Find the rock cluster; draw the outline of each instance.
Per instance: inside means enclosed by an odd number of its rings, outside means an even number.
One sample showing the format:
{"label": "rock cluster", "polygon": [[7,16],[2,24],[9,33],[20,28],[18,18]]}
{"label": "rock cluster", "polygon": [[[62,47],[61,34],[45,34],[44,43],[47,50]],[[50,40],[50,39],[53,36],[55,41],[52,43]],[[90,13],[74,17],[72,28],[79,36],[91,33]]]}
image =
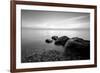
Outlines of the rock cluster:
{"label": "rock cluster", "polygon": [[70,38],[66,36],[62,36],[60,37],[56,36],[52,36],[51,38],[54,42],[54,44],[59,46],[59,45],[64,47],[65,52],[63,53],[67,54],[67,50],[68,52],[70,49],[71,53],[74,53],[82,57],[82,59],[89,59],[90,57],[90,41],[86,40],[85,40],[81,38],[76,37]]}

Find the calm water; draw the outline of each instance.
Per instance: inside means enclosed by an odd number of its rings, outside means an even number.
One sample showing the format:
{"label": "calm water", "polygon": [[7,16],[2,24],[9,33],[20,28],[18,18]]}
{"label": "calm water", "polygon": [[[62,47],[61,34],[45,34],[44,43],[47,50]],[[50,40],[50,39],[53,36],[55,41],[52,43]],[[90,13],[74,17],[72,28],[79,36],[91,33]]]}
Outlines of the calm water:
{"label": "calm water", "polygon": [[32,54],[32,53],[35,49],[41,52],[41,50],[46,49],[44,50],[49,50],[54,49],[60,51],[62,51],[63,53],[64,50],[62,46],[57,46],[52,43],[53,44],[49,44],[45,43],[45,40],[51,38],[53,36],[59,36],[57,37],[63,36],[67,36],[71,38],[74,37],[78,37],[88,40],[90,39],[90,35],[89,30],[40,30],[26,29],[22,29],[22,34],[21,38],[22,36],[21,41],[22,55],[22,57],[27,55]]}

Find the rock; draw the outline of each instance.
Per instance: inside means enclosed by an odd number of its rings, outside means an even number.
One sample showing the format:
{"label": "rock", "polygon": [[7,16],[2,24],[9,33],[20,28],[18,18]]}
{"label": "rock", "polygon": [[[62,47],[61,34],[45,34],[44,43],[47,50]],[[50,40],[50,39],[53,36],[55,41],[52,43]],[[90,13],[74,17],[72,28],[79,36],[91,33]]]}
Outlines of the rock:
{"label": "rock", "polygon": [[75,53],[82,57],[82,59],[89,59],[90,57],[90,42],[86,40],[76,37],[72,38],[70,38],[66,43],[64,47],[65,49],[65,54],[66,52],[67,51],[69,50],[73,53]]}
{"label": "rock", "polygon": [[63,37],[59,37],[56,41],[55,39],[55,45],[59,45],[64,46],[67,41],[69,38],[70,37],[65,36],[61,36]]}
{"label": "rock", "polygon": [[77,37],[73,37],[72,39],[79,42],[83,41],[84,39]]}
{"label": "rock", "polygon": [[53,41],[54,40],[46,39],[45,42],[48,43],[52,43]]}
{"label": "rock", "polygon": [[52,36],[52,38],[51,36],[52,40],[57,40],[58,38],[58,36]]}

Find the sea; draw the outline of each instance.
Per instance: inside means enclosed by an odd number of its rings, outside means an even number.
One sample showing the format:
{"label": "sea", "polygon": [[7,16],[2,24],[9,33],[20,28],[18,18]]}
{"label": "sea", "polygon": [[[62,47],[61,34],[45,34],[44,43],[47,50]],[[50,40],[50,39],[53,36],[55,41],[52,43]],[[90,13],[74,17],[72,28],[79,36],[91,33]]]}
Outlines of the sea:
{"label": "sea", "polygon": [[30,55],[34,52],[38,51],[38,53],[40,53],[45,50],[56,50],[62,52],[64,52],[64,50],[63,46],[58,46],[54,44],[54,40],[52,43],[46,43],[45,40],[47,39],[51,39],[52,36],[58,36],[59,37],[64,36],[68,36],[69,38],[76,37],[82,38],[86,40],[90,40],[90,33],[89,29],[63,29],[65,30],[61,29],[22,29],[21,32],[21,54],[22,58],[26,56]]}

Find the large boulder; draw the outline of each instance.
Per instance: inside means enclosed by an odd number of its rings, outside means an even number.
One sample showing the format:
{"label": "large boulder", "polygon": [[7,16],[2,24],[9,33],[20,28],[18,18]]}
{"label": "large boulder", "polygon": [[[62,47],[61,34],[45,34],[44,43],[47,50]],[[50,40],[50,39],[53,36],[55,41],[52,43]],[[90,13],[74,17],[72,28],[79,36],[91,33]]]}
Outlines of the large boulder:
{"label": "large boulder", "polygon": [[65,36],[61,36],[63,37],[59,37],[56,41],[55,39],[55,45],[59,45],[64,46],[67,41],[68,39],[69,41],[69,37]]}
{"label": "large boulder", "polygon": [[90,57],[90,42],[86,40],[76,37],[72,38],[70,38],[66,43],[64,47],[65,49],[65,53],[69,50],[73,53],[75,53],[80,56],[83,58],[81,59],[89,59]]}

